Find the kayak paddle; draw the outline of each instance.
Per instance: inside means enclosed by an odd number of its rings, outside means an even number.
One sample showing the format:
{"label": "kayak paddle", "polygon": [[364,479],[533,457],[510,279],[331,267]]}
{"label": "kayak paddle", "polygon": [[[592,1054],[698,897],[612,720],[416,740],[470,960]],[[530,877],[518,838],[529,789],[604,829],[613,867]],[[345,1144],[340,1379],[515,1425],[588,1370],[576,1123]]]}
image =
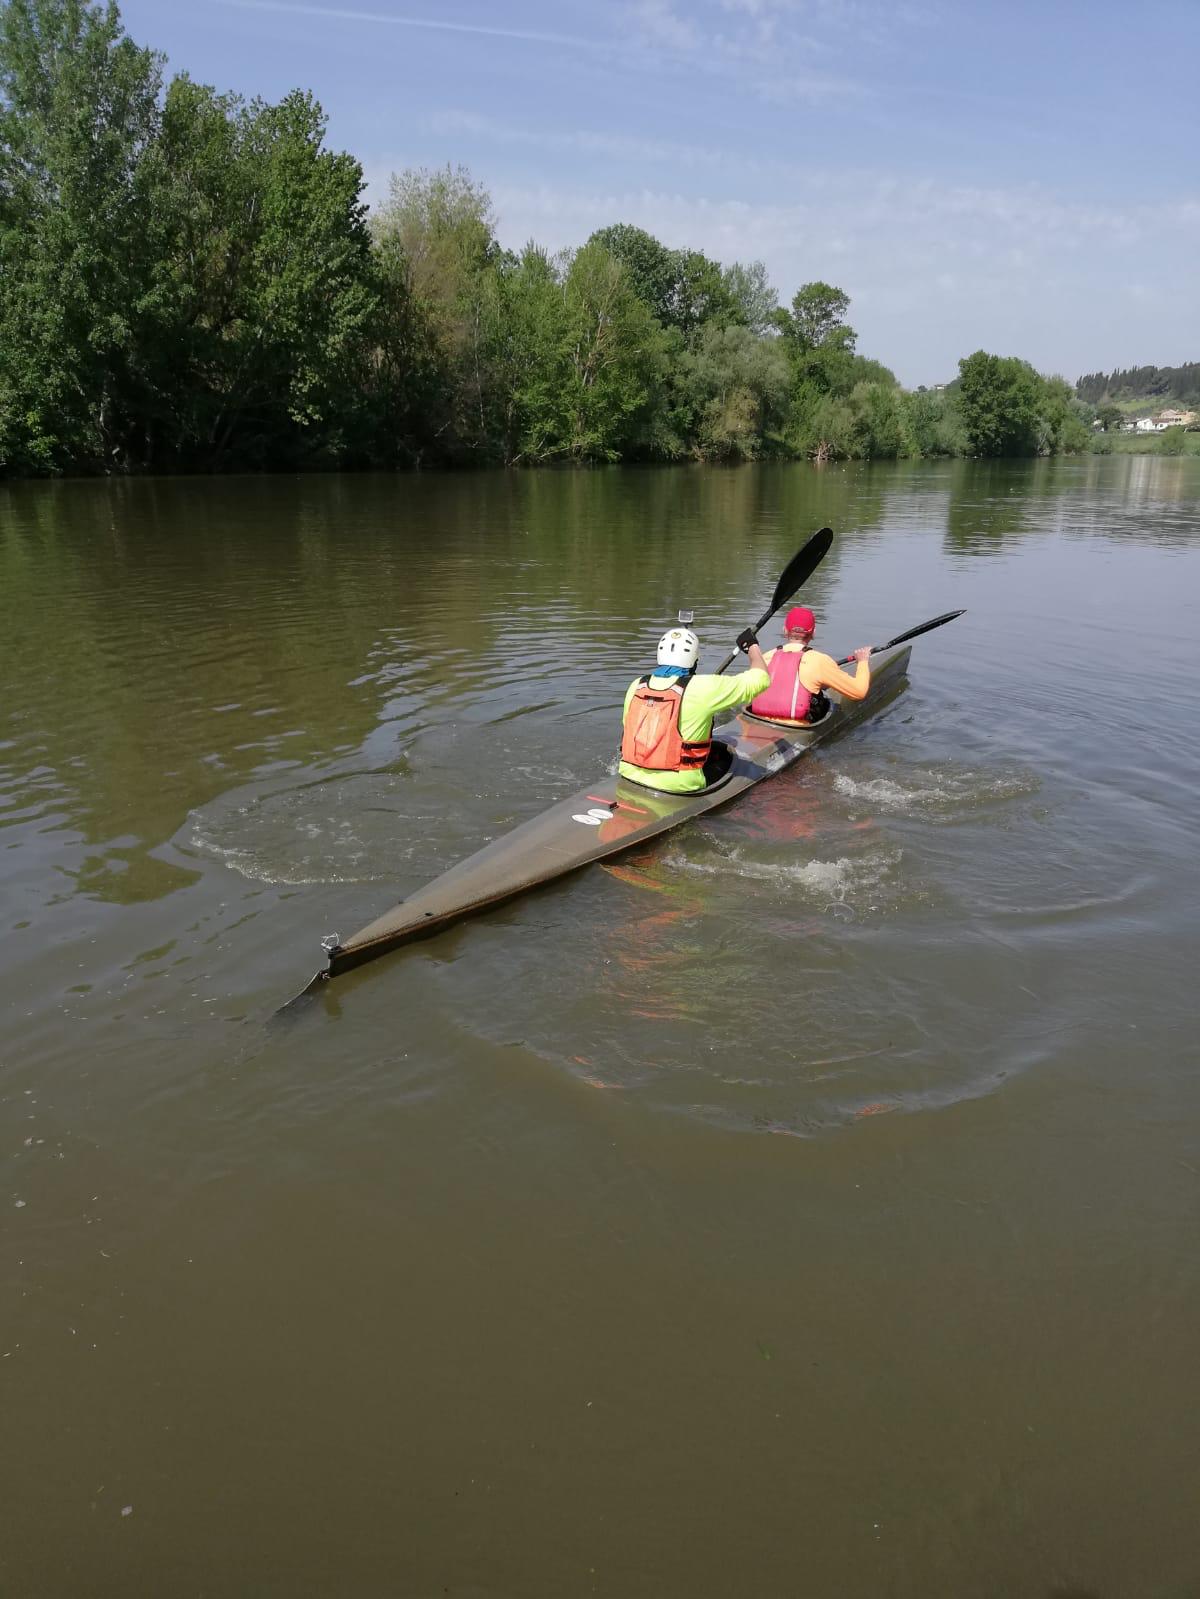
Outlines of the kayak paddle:
{"label": "kayak paddle", "polygon": [[[809,578],[828,552],[833,540],[833,530],[827,527],[814,534],[789,562],[778,581],[770,605],[753,627],[756,634]],[[739,652],[735,648],[715,670],[716,675],[723,674]]]}
{"label": "kayak paddle", "polygon": [[[900,634],[890,640],[884,645],[872,647],[872,653],[889,649],[945,624],[966,613],[965,608],[944,614]],[[838,660],[838,665],[846,665],[854,660],[853,654]]]}

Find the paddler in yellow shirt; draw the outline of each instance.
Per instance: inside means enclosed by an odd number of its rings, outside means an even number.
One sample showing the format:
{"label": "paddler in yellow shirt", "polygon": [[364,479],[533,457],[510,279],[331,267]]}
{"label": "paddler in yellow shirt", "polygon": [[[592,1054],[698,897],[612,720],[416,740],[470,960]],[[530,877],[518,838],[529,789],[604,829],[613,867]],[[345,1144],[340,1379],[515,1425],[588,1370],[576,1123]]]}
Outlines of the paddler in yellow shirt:
{"label": "paddler in yellow shirt", "polygon": [[770,676],[753,630],[748,629],[737,639],[738,647],[748,656],[749,669],[736,676],[696,674],[700,641],[687,627],[676,627],[664,634],[658,645],[656,671],[634,681],[625,696],[620,775],[646,787],[669,793],[689,793],[703,790],[709,782],[704,766],[711,754],[713,721],[722,713],[739,708],[770,687]]}

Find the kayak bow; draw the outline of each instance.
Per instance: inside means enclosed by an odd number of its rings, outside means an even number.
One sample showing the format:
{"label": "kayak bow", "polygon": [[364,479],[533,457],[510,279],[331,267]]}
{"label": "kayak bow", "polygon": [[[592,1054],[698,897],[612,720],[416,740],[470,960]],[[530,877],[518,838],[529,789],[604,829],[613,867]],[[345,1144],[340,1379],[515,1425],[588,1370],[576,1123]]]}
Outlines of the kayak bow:
{"label": "kayak bow", "polygon": [[458,921],[589,864],[637,846],[731,800],[797,761],[814,745],[879,709],[898,687],[909,661],[909,646],[883,650],[873,657],[870,689],[864,701],[845,701],[837,691],[827,692],[833,709],[811,728],[792,727],[758,718],[743,710],[714,734],[714,746],[724,745],[729,752],[727,772],[699,793],[669,794],[652,790],[618,776],[602,779],[483,847],[343,942],[334,937],[323,942],[329,965],[314,977],[304,992],[412,941],[432,935]]}

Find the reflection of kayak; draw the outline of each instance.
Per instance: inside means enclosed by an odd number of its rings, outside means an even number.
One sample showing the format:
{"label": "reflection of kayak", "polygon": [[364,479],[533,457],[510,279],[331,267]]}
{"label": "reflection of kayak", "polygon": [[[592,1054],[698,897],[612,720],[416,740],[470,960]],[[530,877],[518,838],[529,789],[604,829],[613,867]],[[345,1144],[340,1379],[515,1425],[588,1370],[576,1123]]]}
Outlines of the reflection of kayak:
{"label": "reflection of kayak", "polygon": [[815,744],[877,710],[890,698],[906,669],[910,651],[907,645],[878,652],[872,659],[871,688],[862,702],[843,701],[837,691],[829,691],[832,710],[812,728],[787,727],[740,712],[714,734],[714,746],[723,745],[728,752],[727,772],[698,793],[665,795],[618,777],[607,777],[524,823],[456,865],[344,942],[327,941],[328,967],[314,978],[308,989],[407,943],[430,935],[459,920],[600,859],[625,851],[727,802],[798,760]]}

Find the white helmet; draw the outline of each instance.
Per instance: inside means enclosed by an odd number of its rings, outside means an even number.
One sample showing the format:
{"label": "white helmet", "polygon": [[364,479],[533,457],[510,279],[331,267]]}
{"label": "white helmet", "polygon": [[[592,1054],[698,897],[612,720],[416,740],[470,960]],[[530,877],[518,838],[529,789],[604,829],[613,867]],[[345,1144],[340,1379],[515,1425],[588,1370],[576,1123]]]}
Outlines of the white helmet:
{"label": "white helmet", "polygon": [[697,663],[699,651],[699,640],[693,632],[683,627],[676,627],[665,633],[660,640],[657,649],[657,664],[664,666],[669,665],[692,669]]}

